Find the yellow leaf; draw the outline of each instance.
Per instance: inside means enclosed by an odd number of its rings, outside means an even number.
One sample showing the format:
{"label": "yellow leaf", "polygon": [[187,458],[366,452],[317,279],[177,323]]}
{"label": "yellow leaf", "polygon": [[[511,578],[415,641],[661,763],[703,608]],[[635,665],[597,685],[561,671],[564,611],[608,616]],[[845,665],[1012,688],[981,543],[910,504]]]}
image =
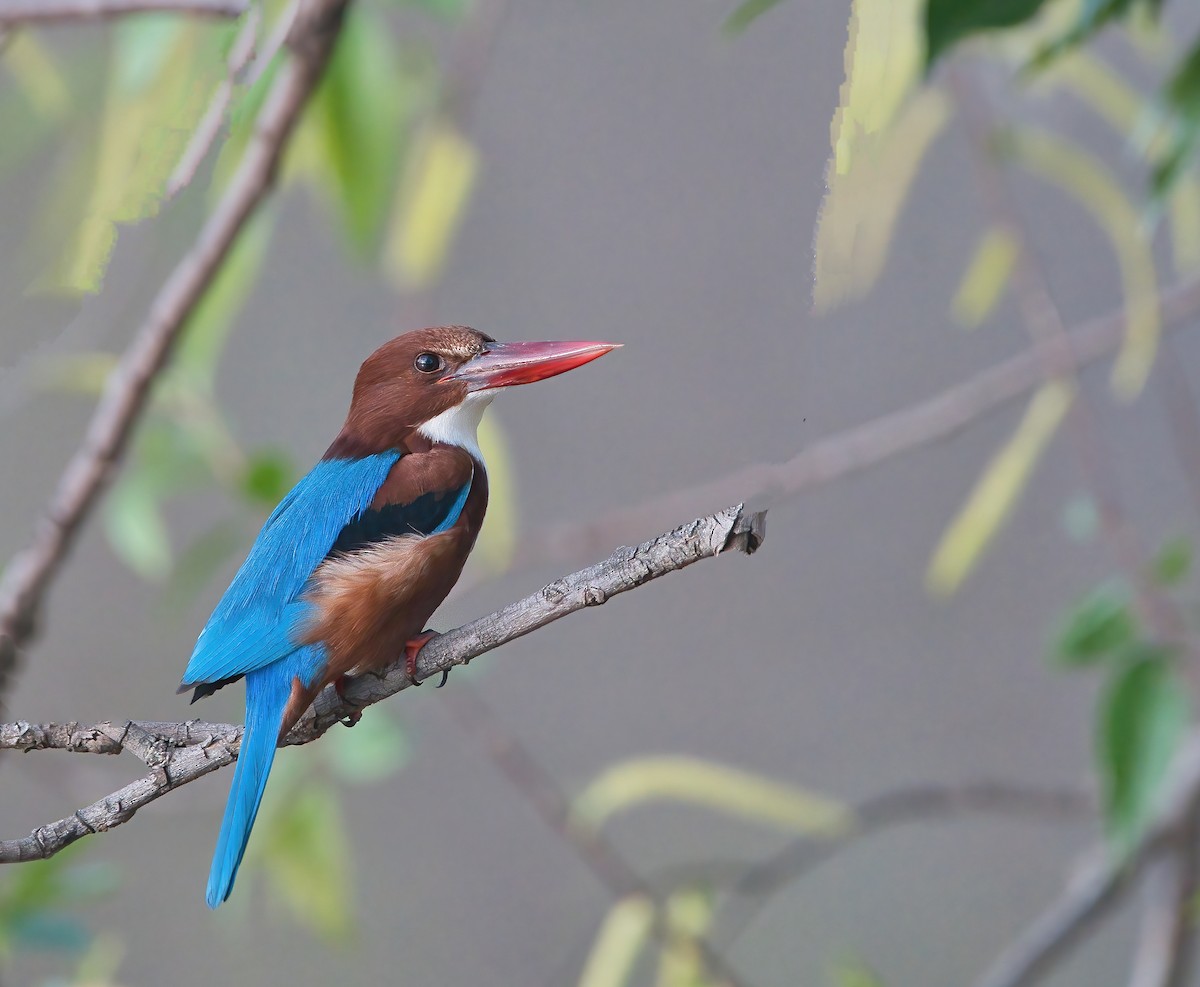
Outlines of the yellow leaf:
{"label": "yellow leaf", "polygon": [[1042,386],[1032,399],[1017,430],[1005,446],[997,453],[981,475],[962,509],[944,533],[935,551],[927,573],[927,585],[931,592],[946,596],[954,592],[971,571],[1012,510],[1026,485],[1033,468],[1068,411],[1074,392],[1072,386],[1062,381],[1052,381]]}
{"label": "yellow leaf", "polygon": [[1182,276],[1194,275],[1200,268],[1200,183],[1194,173],[1186,170],[1174,180],[1167,201],[1174,266],[1176,273]]}
{"label": "yellow leaf", "polygon": [[578,987],[621,987],[630,980],[636,962],[650,935],[655,912],[650,901],[641,896],[630,896],[618,902],[609,912],[595,940],[578,982]]}
{"label": "yellow leaf", "polygon": [[939,90],[929,88],[910,101],[893,124],[885,130],[857,135],[853,156],[836,149],[827,175],[828,187],[818,219],[814,245],[814,304],[818,311],[826,311],[869,290],[882,272],[898,216],[927,149],[945,126],[949,113],[949,102]]}
{"label": "yellow leaf", "polygon": [[67,84],[53,57],[30,31],[17,31],[3,50],[2,63],[31,105],[39,114],[55,121],[62,121],[70,107],[70,96]]}
{"label": "yellow leaf", "polygon": [[660,951],[656,987],[702,987],[711,982],[706,978],[703,958],[693,944],[696,939],[707,934],[714,918],[714,902],[711,894],[696,888],[685,888],[670,895],[666,902],[666,925],[681,937],[664,945]]}
{"label": "yellow leaf", "polygon": [[1038,131],[1018,131],[1011,135],[1011,147],[1017,159],[1029,170],[1058,187],[1085,208],[1105,232],[1116,255],[1125,299],[1126,329],[1125,338],[1113,368],[1112,385],[1116,395],[1130,401],[1142,390],[1156,355],[1161,326],[1156,272],[1152,252],[1137,211],[1111,174],[1095,156],[1064,138]]}
{"label": "yellow leaf", "polygon": [[117,357],[111,353],[95,352],[78,352],[49,358],[36,366],[33,378],[36,385],[43,388],[88,396],[98,396],[102,393],[109,376],[117,364]]}
{"label": "yellow leaf", "polygon": [[518,525],[515,477],[511,465],[511,452],[503,429],[493,412],[482,420],[478,432],[480,448],[486,462],[489,493],[487,515],[472,557],[490,573],[500,573],[509,567],[516,547]]}
{"label": "yellow leaf", "polygon": [[448,121],[439,121],[430,126],[413,151],[403,193],[399,195],[384,258],[388,274],[399,287],[409,290],[429,285],[440,275],[452,241],[464,215],[479,167],[478,155],[473,145]]}
{"label": "yellow leaf", "polygon": [[831,174],[839,176],[849,173],[858,147],[890,126],[917,78],[921,65],[923,42],[920,26],[921,0],[854,0],[848,28],[848,39],[844,55],[845,79],[840,90],[840,101],[831,124],[832,161]]}
{"label": "yellow leaf", "polygon": [[167,38],[168,48],[154,59],[148,77],[131,86],[128,63],[122,60],[122,48],[114,48],[94,162],[80,162],[89,170],[73,184],[88,188],[77,228],[53,271],[42,281],[40,287],[79,294],[98,290],[116,239],[118,223],[131,223],[157,213],[166,183],[208,101],[209,94],[224,70],[215,34],[204,32],[204,26],[186,25]]}
{"label": "yellow leaf", "polygon": [[1035,75],[1032,88],[1034,92],[1049,91],[1061,88],[1072,94],[1120,134],[1132,135],[1145,109],[1144,100],[1117,71],[1100,59],[1084,49],[1073,49],[1052,61],[1045,70]]}
{"label": "yellow leaf", "polygon": [[691,757],[666,755],[628,759],[605,770],[575,799],[572,824],[590,830],[599,829],[611,816],[644,802],[667,800],[699,805],[761,823],[810,834],[831,835],[844,831],[854,820],[849,808],[828,798],[731,767]]}
{"label": "yellow leaf", "polygon": [[[1076,49],[1055,59],[1044,72],[1035,77],[1035,90],[1063,88],[1075,96],[1135,147],[1143,161],[1152,162],[1161,159],[1169,150],[1169,134],[1163,127],[1153,127],[1153,115],[1145,98],[1114,69],[1099,58],[1084,50]],[[1200,270],[1200,184],[1193,173],[1185,172],[1175,181],[1166,203],[1176,273],[1184,275]]]}
{"label": "yellow leaf", "polygon": [[969,328],[975,328],[984,322],[996,306],[1010,278],[1019,248],[1010,231],[1002,227],[994,227],[983,234],[952,303],[952,314],[959,323]]}

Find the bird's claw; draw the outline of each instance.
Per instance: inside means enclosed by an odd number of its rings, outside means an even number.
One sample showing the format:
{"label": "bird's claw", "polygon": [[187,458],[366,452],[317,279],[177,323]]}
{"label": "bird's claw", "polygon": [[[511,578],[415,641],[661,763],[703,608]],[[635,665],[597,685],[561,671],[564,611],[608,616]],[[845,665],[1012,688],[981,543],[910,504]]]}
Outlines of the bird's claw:
{"label": "bird's claw", "polygon": [[[344,674],[339,676],[334,682],[335,691],[339,699],[343,702],[348,702],[346,695],[346,690],[349,684],[353,680],[351,676]],[[362,717],[362,711],[358,709],[354,709],[339,721],[346,727],[352,727],[357,724]]]}
{"label": "bird's claw", "polygon": [[438,632],[427,630],[416,637],[406,642],[404,649],[406,670],[411,684],[415,686],[421,685],[416,678],[416,671],[418,654],[423,646],[432,639],[439,636]]}

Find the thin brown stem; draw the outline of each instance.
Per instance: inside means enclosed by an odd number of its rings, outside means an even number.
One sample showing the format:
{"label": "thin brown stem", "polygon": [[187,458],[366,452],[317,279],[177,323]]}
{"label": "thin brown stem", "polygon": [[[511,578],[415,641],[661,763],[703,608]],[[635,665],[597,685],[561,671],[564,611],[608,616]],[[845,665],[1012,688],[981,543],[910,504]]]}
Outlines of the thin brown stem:
{"label": "thin brown stem", "polygon": [[570,826],[571,810],[570,803],[549,773],[514,733],[506,728],[472,688],[458,688],[448,700],[448,708],[465,735],[473,737],[487,753],[492,762],[515,790],[531,804],[546,825],[572,847],[593,873],[616,899],[639,897],[654,904],[653,934],[665,949],[680,949],[686,957],[696,956],[716,984],[735,987],[743,982],[725,960],[704,937],[685,934],[667,922],[663,901],[603,834],[593,830],[583,831]]}
{"label": "thin brown stem", "polygon": [[326,65],[348,0],[306,0],[288,42],[289,52],[256,120],[253,136],[228,187],[190,249],[161,288],[146,319],[109,378],[82,443],[60,479],[29,548],[13,558],[0,583],[0,696],[4,691],[21,649],[35,631],[37,614],[45,594],[67,556],[74,539],[95,504],[146,405],[154,381],[167,362],[173,345],[251,216],[272,187],[285,146]]}

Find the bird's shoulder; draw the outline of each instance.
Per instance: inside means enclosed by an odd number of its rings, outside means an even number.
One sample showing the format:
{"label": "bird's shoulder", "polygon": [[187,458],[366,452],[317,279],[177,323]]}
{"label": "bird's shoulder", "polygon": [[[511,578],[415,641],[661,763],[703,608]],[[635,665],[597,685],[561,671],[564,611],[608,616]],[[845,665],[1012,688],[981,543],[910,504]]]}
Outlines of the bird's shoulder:
{"label": "bird's shoulder", "polygon": [[427,536],[446,531],[457,523],[470,494],[478,468],[470,454],[456,447],[435,445],[430,448],[407,453],[397,460],[379,486],[372,499],[341,531],[329,553],[333,556],[353,553],[395,536]]}

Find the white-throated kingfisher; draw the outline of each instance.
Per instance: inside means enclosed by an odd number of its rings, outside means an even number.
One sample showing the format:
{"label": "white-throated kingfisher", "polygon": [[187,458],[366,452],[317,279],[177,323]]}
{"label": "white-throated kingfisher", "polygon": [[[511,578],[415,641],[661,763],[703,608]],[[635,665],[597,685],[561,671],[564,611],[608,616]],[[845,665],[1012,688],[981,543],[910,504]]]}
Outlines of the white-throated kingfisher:
{"label": "white-throated kingfisher", "polygon": [[418,649],[431,636],[422,629],[458,579],[479,532],[488,503],[487,477],[476,434],[483,412],[499,389],[552,377],[598,358],[618,345],[598,342],[499,342],[468,327],[452,326],[409,331],[380,347],[360,366],[346,423],[319,463],[289,492],[267,520],[245,560],[201,632],[179,690],[194,689],[193,702],[238,679],[246,678],[245,730],[207,886],[206,901],[213,909],[229,897],[263,794],[277,745],[324,687],[354,673],[382,668],[405,653],[412,673]]}

